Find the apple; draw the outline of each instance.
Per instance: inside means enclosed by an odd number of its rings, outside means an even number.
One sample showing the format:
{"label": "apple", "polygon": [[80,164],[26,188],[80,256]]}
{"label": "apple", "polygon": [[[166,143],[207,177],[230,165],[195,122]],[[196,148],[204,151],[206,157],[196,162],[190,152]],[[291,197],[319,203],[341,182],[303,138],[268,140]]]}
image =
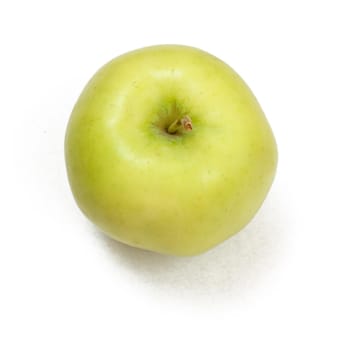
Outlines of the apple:
{"label": "apple", "polygon": [[111,237],[132,246],[165,254],[184,256],[199,254],[215,246],[240,230],[250,221],[264,201],[274,178],[277,162],[277,148],[272,131],[258,102],[248,87],[236,72],[221,60],[201,50],[192,47],[173,45],[159,45],[132,51],[114,59],[102,67],[92,78],[82,92],[72,112],[67,128],[65,140],[65,157],[69,182],[76,201],[83,213],[104,232]]}

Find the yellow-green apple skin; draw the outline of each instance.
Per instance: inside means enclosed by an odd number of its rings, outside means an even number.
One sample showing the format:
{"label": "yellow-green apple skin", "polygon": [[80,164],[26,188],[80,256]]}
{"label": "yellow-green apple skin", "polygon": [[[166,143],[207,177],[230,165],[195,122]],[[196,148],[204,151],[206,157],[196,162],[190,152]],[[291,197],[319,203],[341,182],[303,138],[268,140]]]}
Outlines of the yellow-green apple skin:
{"label": "yellow-green apple skin", "polygon": [[[262,204],[270,188],[275,174],[277,162],[277,149],[272,131],[257,100],[246,84],[233,69],[217,58],[199,49],[176,45],[161,45],[141,49],[127,53],[114,59],[101,68],[91,79],[81,94],[72,112],[67,128],[65,140],[65,156],[69,182],[76,201],[83,213],[104,232],[113,238],[129,245],[165,254],[184,256],[199,254],[213,247],[239,231],[249,222]],[[192,130],[180,128],[174,133],[169,133],[169,125],[185,116],[191,119]]]}

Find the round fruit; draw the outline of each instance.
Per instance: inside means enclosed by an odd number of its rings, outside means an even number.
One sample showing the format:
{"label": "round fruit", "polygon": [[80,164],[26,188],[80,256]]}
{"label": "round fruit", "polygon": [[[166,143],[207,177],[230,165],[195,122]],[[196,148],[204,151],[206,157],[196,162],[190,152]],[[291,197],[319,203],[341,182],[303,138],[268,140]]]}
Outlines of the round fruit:
{"label": "round fruit", "polygon": [[69,182],[77,203],[86,216],[112,238],[133,246],[172,255],[193,255],[206,251],[240,230],[250,221],[261,205],[273,181],[277,162],[277,150],[274,136],[261,108],[251,91],[234,70],[217,58],[198,49],[184,46],[162,45],[137,50],[123,55],[109,62],[96,73],[84,89],[73,110],[67,129],[65,143],[65,153]]}

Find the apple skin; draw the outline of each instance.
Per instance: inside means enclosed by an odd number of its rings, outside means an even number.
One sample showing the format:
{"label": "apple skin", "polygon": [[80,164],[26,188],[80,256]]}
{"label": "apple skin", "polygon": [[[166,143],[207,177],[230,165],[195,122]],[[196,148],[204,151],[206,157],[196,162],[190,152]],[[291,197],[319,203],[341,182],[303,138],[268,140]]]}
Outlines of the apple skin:
{"label": "apple skin", "polygon": [[[251,220],[263,202],[273,181],[277,164],[277,147],[272,131],[262,110],[252,92],[235,71],[219,59],[199,49],[176,45],[160,45],[132,51],[116,58],[105,65],[90,80],[80,96],[72,112],[67,128],[65,142],[65,156],[69,182],[76,201],[83,213],[104,232],[111,237],[129,245],[169,255],[186,256],[198,254],[208,250],[239,231]],[[186,114],[192,119],[193,130],[173,135],[167,133],[166,128],[174,118]]]}

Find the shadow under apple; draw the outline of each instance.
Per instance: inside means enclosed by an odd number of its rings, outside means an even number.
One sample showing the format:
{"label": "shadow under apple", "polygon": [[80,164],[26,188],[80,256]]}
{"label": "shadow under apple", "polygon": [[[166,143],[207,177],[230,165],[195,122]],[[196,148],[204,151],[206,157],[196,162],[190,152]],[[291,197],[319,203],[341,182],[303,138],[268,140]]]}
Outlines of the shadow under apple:
{"label": "shadow under apple", "polygon": [[285,250],[285,233],[284,228],[286,224],[282,206],[275,199],[270,196],[253,220],[241,232],[204,254],[192,257],[177,257],[167,256],[131,247],[113,240],[102,234],[101,238],[106,245],[112,257],[130,273],[134,274],[138,283],[146,284],[151,288],[156,288],[158,292],[164,292],[167,296],[172,295],[183,298],[187,296],[191,298],[231,297],[253,293],[261,282],[268,280],[270,272],[276,271]]}

